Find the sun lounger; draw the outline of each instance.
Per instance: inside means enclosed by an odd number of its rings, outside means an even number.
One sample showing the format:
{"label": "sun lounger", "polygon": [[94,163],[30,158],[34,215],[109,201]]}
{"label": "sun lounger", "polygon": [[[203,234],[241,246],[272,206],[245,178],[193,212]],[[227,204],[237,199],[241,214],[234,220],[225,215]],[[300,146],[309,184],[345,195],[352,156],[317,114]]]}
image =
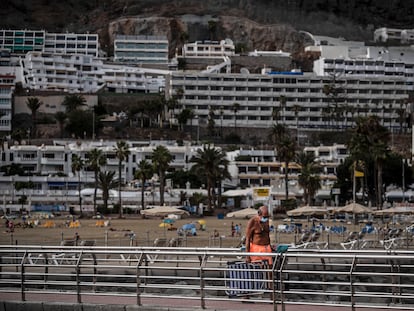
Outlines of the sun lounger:
{"label": "sun lounger", "polygon": [[327,246],[327,242],[318,241],[321,235],[322,234],[318,231],[314,231],[316,232],[311,233],[308,238],[305,236],[303,236],[301,240],[301,244],[297,245],[296,244],[296,248],[302,248],[306,249],[307,248],[311,248],[326,249],[328,245]]}
{"label": "sun lounger", "polygon": [[386,250],[393,249],[406,246],[407,242],[407,238],[402,236],[403,231],[400,229],[393,228],[388,231],[383,240],[380,240],[380,243]]}
{"label": "sun lounger", "polygon": [[365,233],[361,231],[362,232],[358,232],[355,231],[351,232],[350,233],[345,241],[339,244],[346,250],[362,248],[363,244],[363,239],[365,235]]}

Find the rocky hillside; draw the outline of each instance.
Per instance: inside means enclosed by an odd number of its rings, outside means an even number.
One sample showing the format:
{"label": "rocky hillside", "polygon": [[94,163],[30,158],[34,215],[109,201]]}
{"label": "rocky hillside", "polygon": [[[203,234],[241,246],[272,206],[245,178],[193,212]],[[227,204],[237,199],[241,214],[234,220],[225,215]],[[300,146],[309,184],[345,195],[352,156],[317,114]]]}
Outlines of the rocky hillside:
{"label": "rocky hillside", "polygon": [[348,39],[368,41],[372,39],[372,30],[383,26],[405,28],[413,28],[414,2],[399,0],[349,0],[345,1],[331,0],[169,0],[63,0],[59,1],[45,0],[1,0],[0,5],[0,28],[11,28],[16,29],[27,28],[61,32],[96,32],[100,34],[102,48],[111,53],[112,41],[115,34],[135,34],[139,35],[166,34],[171,42],[171,55],[186,41],[209,39],[216,40],[231,38],[235,44],[247,49],[280,49],[296,53],[306,43],[298,31],[303,30],[322,35],[341,36]]}

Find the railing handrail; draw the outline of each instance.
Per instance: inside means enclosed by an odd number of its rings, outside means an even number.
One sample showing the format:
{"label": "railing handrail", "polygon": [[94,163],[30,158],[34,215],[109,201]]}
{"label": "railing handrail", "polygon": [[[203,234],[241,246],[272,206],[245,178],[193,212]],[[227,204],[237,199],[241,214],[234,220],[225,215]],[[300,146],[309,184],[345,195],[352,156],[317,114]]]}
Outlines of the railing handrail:
{"label": "railing handrail", "polygon": [[[20,300],[25,300],[27,293],[51,292],[61,291],[77,294],[77,302],[82,302],[83,295],[102,295],[116,292],[120,295],[135,296],[138,305],[142,304],[142,297],[172,297],[166,291],[174,289],[177,293],[174,298],[191,299],[199,303],[198,307],[205,308],[207,301],[224,299],[235,292],[237,297],[231,301],[242,301],[247,299],[231,286],[229,262],[237,261],[244,262],[246,256],[251,255],[238,248],[176,247],[57,246],[21,245],[0,245],[0,293],[4,291],[20,293]],[[353,309],[358,306],[372,306],[384,308],[395,308],[399,306],[414,310],[414,287],[412,280],[414,276],[414,251],[402,250],[325,250],[289,248],[285,254],[273,253],[267,254],[273,258],[273,264],[265,265],[254,273],[259,273],[261,279],[255,280],[261,286],[252,290],[253,300],[272,304],[309,303],[330,304],[334,303],[344,306],[349,306]],[[246,275],[251,272],[251,268],[242,266],[232,270],[241,270],[245,274],[235,281],[245,283],[251,280]],[[179,294],[182,290],[193,291],[195,295]],[[338,301],[332,302],[333,297],[340,297]],[[258,293],[266,297],[258,297]]]}

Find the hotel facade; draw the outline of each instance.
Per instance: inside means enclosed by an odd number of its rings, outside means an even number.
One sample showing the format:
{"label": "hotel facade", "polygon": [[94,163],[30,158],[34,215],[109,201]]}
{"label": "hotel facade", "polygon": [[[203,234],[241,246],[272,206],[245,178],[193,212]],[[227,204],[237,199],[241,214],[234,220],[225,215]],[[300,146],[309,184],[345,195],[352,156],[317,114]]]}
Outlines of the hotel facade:
{"label": "hotel facade", "polygon": [[[406,113],[408,94],[413,88],[406,77],[400,76],[368,76],[338,75],[339,76],[319,75],[313,73],[291,72],[276,72],[269,70],[263,70],[262,74],[229,74],[215,73],[173,72],[167,83],[166,89],[170,95],[176,94],[181,89],[184,95],[180,101],[182,108],[192,109],[199,119],[207,120],[211,109],[215,112],[215,123],[227,127],[234,126],[250,128],[270,128],[276,123],[282,123],[291,128],[296,128],[304,131],[309,130],[333,130],[351,128],[354,124],[357,116],[377,115],[383,125],[394,131],[405,125],[401,125],[401,113]],[[335,98],[326,92],[328,86],[341,91]],[[236,102],[239,106],[237,111],[233,110]]]}
{"label": "hotel facade", "polygon": [[[80,179],[81,189],[94,189],[94,172],[85,166],[77,175],[72,172],[72,159],[75,154],[87,163],[88,153],[95,148],[101,150],[107,161],[102,170],[116,173],[114,178],[118,178],[118,160],[115,153],[116,141],[56,141],[51,145],[17,145],[9,146],[5,144],[1,152],[0,167],[18,163],[25,173],[24,176],[13,175],[9,176],[3,173],[0,177],[0,198],[3,197],[3,202],[14,203],[18,209],[17,200],[23,195],[27,196],[32,204],[51,204],[55,202],[71,204],[78,204],[78,185]],[[275,150],[245,149],[240,149],[226,153],[229,161],[229,169],[232,179],[224,181],[223,186],[232,188],[237,187],[270,186],[274,188],[274,192],[283,195],[284,191],[284,164],[276,160]],[[122,164],[121,173],[121,178],[126,185],[123,189],[123,201],[127,204],[140,204],[140,192],[134,179],[134,174],[137,169],[137,163],[144,159],[150,162],[153,150],[159,145],[165,146],[173,157],[169,171],[190,170],[193,164],[190,160],[202,146],[195,146],[189,145],[179,146],[173,141],[128,141],[130,153],[127,158]],[[322,189],[329,190],[336,178],[336,167],[349,155],[344,145],[309,147],[305,148],[305,152],[313,153],[322,167],[321,178]],[[297,181],[300,168],[297,164],[292,162],[289,166],[289,183],[291,187],[292,195],[300,197],[302,193]],[[179,189],[171,183],[167,183],[166,196],[175,204],[178,199],[181,190],[190,193],[198,189]],[[91,190],[83,190],[85,202],[91,203]],[[151,196],[150,200],[157,200],[148,188],[146,194]],[[149,183],[157,183],[156,179],[150,177]],[[112,202],[116,202],[116,198],[112,198]],[[27,184],[31,187],[22,187]],[[204,193],[205,189],[198,190]]]}
{"label": "hotel facade", "polygon": [[169,53],[168,48],[169,44],[168,39],[164,36],[144,36],[122,35],[117,35],[114,40],[114,62],[124,62],[138,64],[167,64],[169,60],[168,53]]}
{"label": "hotel facade", "polygon": [[101,60],[92,56],[79,54],[52,54],[40,52],[29,52],[20,60],[23,79],[23,86],[36,90],[49,90],[62,91],[72,93],[95,93],[105,87],[109,91],[120,93],[157,93],[165,86],[165,76],[169,71],[150,69],[128,66],[106,64]]}
{"label": "hotel facade", "polygon": [[50,33],[43,30],[4,30],[0,30],[0,49],[7,49],[14,54],[24,54],[33,51],[64,54],[83,54],[98,57],[99,53],[99,36],[96,34],[91,34],[87,33],[83,34],[69,33]]}

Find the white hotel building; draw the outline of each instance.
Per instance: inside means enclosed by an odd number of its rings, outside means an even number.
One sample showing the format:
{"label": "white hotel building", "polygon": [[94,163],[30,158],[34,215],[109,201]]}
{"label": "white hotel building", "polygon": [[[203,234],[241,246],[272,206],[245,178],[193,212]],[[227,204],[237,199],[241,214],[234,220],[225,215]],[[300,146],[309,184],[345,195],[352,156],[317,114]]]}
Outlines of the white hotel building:
{"label": "white hotel building", "polygon": [[[77,142],[73,141],[55,141],[53,145],[15,145],[10,147],[5,144],[0,156],[0,166],[19,164],[29,176],[8,176],[0,175],[0,194],[3,198],[3,202],[17,202],[18,198],[25,194],[29,198],[31,203],[58,204],[78,204],[78,174],[73,174],[71,169],[73,155],[77,155],[87,163],[88,152],[95,148],[101,150],[108,161],[102,170],[115,172],[115,179],[118,175],[118,160],[115,153],[116,141]],[[226,185],[259,186],[273,186],[276,193],[283,194],[284,165],[276,160],[275,150],[241,149],[227,153],[232,180],[225,181]],[[130,153],[123,165],[121,171],[123,181],[130,186],[125,188],[122,195],[124,204],[140,204],[140,193],[134,184],[134,174],[140,161],[145,159],[151,162],[151,154],[158,145],[164,145],[172,155],[171,170],[189,170],[193,164],[189,161],[202,146],[178,145],[174,142],[165,141],[161,142],[128,141]],[[313,153],[323,168],[321,175],[323,189],[329,189],[336,177],[336,168],[348,154],[344,145],[309,147],[305,148],[305,152]],[[295,196],[301,196],[301,192],[297,183],[297,179],[300,169],[296,163],[289,163],[289,181]],[[178,189],[172,185],[167,185],[166,199],[176,204],[181,190],[190,195],[193,191],[204,192],[206,189]],[[80,172],[81,189],[90,189],[94,187],[94,173],[85,167]],[[15,190],[16,183],[30,183],[33,187],[19,190]],[[89,195],[84,195],[84,204],[92,204],[91,190]],[[112,203],[116,202],[116,198],[112,198]],[[155,199],[151,197],[148,201]],[[16,205],[18,209],[22,206]]]}
{"label": "white hotel building", "polygon": [[67,33],[49,33],[43,30],[4,30],[0,30],[0,49],[7,49],[14,54],[24,54],[28,52],[34,51],[51,53],[72,54],[83,54],[98,57],[99,49],[99,36],[96,34],[83,33],[85,34]]}
{"label": "white hotel building", "polygon": [[0,70],[0,132],[11,132],[12,128],[12,119],[13,107],[12,103],[16,77],[13,73],[2,73],[2,70]]}
{"label": "white hotel building", "polygon": [[383,28],[379,28],[374,31],[374,41],[377,42],[385,42],[394,40],[395,41],[399,41],[403,44],[406,44],[414,42],[414,29],[401,29],[382,27]]}
{"label": "white hotel building", "polygon": [[25,57],[21,59],[21,67],[23,78],[23,85],[32,89],[39,90],[51,90],[62,91],[72,93],[94,93],[105,87],[110,91],[121,93],[134,93],[138,92],[151,93],[158,93],[165,84],[165,76],[169,71],[106,64],[101,60],[92,56],[79,54],[53,54],[38,52],[28,52]]}
{"label": "white hotel building", "polygon": [[222,58],[226,56],[230,57],[235,55],[235,47],[233,41],[229,39],[218,41],[212,41],[208,40],[204,41],[198,41],[191,43],[187,43],[183,45],[182,52],[182,57],[187,58]]}
{"label": "white hotel building", "polygon": [[[215,110],[215,123],[228,127],[236,124],[241,127],[269,128],[276,122],[283,123],[292,128],[297,128],[301,130],[344,129],[353,126],[356,116],[377,115],[384,126],[395,132],[408,124],[402,124],[402,120],[409,116],[413,109],[408,103],[409,93],[414,90],[414,47],[383,47],[365,46],[363,42],[351,41],[327,37],[315,36],[308,33],[316,45],[307,47],[305,51],[320,52],[320,58],[314,62],[313,72],[277,72],[265,67],[260,74],[251,74],[247,71],[229,74],[214,72],[173,72],[166,88],[172,96],[179,88],[185,92],[180,102],[183,108],[191,108],[200,121],[208,118],[209,109]],[[336,97],[326,94],[327,85],[342,90]],[[233,110],[234,102],[241,106],[235,114]]]}
{"label": "white hotel building", "polygon": [[[192,109],[199,119],[208,119],[209,109],[215,109],[215,122],[226,127],[231,127],[236,123],[238,127],[269,128],[275,123],[274,110],[278,110],[277,121],[293,128],[298,128],[302,131],[327,129],[331,130],[348,128],[353,125],[356,116],[377,115],[385,126],[392,129],[399,129],[399,109],[405,109],[404,103],[413,87],[405,76],[363,76],[343,75],[336,77],[335,81],[328,75],[318,75],[314,73],[264,71],[262,74],[235,74],[180,72],[173,72],[165,88],[173,95],[179,88],[185,92],[180,102],[183,108]],[[334,85],[343,89],[343,94],[334,102],[329,96],[324,93],[324,85]],[[233,104],[237,102],[240,106],[236,114],[233,110]],[[282,97],[286,104],[282,106]],[[223,109],[223,114],[219,113]]]}
{"label": "white hotel building", "polygon": [[163,36],[145,36],[123,35],[117,35],[114,40],[114,61],[119,62],[124,62],[138,64],[168,64],[169,58],[169,43],[167,37]]}
{"label": "white hotel building", "polygon": [[[26,195],[34,203],[43,203],[64,202],[77,204],[78,176],[73,174],[71,168],[73,155],[77,155],[87,163],[88,158],[87,153],[95,148],[102,151],[107,160],[107,164],[101,169],[115,172],[115,178],[118,178],[118,167],[119,161],[116,157],[115,151],[116,141],[73,142],[63,141],[57,141],[52,145],[21,145],[5,146],[1,153],[0,166],[4,166],[18,163],[29,176],[5,176],[1,173],[0,180],[0,197],[3,196],[3,200],[16,202],[21,195]],[[171,170],[188,170],[191,166],[190,160],[200,146],[179,146],[174,142],[150,142],[128,141],[130,154],[122,166],[122,178],[127,184],[134,180],[134,174],[140,161],[145,159],[151,162],[151,155],[154,149],[160,144],[164,145],[172,155],[173,159],[170,164]],[[82,189],[94,187],[94,173],[85,167],[80,173]],[[140,199],[140,192],[131,186],[130,190],[122,201],[136,204]],[[15,186],[17,182],[33,184],[33,188],[16,191]],[[178,194],[169,199],[176,200],[180,198]]]}

